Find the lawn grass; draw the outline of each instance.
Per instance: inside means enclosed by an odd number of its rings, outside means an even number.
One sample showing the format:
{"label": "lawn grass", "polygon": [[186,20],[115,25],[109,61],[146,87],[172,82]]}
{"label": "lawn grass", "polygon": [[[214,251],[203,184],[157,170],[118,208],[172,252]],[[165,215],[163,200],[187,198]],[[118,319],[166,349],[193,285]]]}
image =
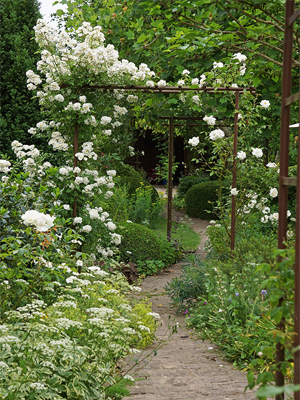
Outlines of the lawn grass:
{"label": "lawn grass", "polygon": [[[200,236],[185,222],[180,222],[172,221],[172,229],[171,236],[172,240],[177,240],[181,245],[185,251],[192,251],[197,249],[200,243]],[[151,229],[159,236],[165,238],[167,237],[167,220],[162,217],[154,223]]]}

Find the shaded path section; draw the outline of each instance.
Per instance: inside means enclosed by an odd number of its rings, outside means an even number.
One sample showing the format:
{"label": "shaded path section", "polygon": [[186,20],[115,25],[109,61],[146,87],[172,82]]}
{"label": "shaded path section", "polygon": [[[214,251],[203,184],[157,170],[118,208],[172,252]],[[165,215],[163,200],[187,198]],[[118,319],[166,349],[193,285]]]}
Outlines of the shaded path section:
{"label": "shaded path section", "polygon": [[[255,395],[251,392],[244,393],[244,389],[247,384],[246,374],[233,368],[232,364],[224,360],[216,347],[207,341],[196,340],[192,339],[192,332],[185,328],[185,317],[181,314],[176,314],[175,310],[171,308],[171,302],[164,289],[165,285],[173,278],[180,275],[182,263],[178,263],[168,270],[164,270],[156,276],[148,277],[143,281],[142,290],[139,297],[146,297],[153,303],[153,312],[159,313],[161,317],[161,325],[157,331],[157,337],[165,339],[165,335],[168,325],[178,323],[180,326],[177,333],[162,347],[152,359],[135,373],[129,372],[137,379],[131,390],[131,395],[123,399],[131,400],[256,400]],[[191,223],[196,232],[202,234],[202,240],[200,248],[197,252],[202,253],[205,239],[205,230],[208,223],[197,219],[190,219]],[[153,353],[155,347],[155,343],[147,349]]]}

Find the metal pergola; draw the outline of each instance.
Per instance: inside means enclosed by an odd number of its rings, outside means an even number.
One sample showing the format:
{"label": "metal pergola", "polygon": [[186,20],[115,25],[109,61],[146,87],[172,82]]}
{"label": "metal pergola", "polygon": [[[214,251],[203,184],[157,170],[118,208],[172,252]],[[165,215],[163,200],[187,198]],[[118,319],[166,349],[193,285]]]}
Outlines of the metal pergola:
{"label": "metal pergola", "polygon": [[[82,85],[80,88],[92,90],[103,90],[107,91],[120,90],[136,92],[140,91],[144,93],[160,93],[164,94],[179,93],[186,91],[194,91],[203,92],[211,94],[219,93],[232,92],[236,93],[235,94],[234,134],[233,157],[233,173],[232,188],[236,187],[237,152],[238,128],[239,95],[245,92],[255,93],[255,88],[251,87],[207,87],[205,86],[193,88],[183,86],[163,87],[158,87],[150,88],[146,86],[139,86],[129,85],[125,86],[117,85]],[[169,155],[168,178],[168,188],[167,231],[167,236],[169,240],[171,236],[172,220],[172,196],[173,178],[172,169],[174,149],[173,150],[174,127],[174,120],[196,120],[203,119],[200,117],[188,117],[162,116],[160,118],[169,120],[169,140],[168,151]],[[236,207],[235,196],[232,196],[231,230],[231,250],[234,250],[235,242],[235,215]],[[75,155],[78,151],[79,126],[77,122],[74,127],[74,167],[77,167],[77,159]],[[77,214],[77,200],[75,199],[73,207],[73,218],[75,218]],[[60,87],[67,87],[63,83]]]}
{"label": "metal pergola", "polygon": [[[293,39],[294,23],[300,16],[300,8],[295,11],[295,0],[286,0],[283,63],[282,92],[281,111],[281,128],[280,151],[279,203],[278,242],[278,249],[284,249],[287,235],[287,218],[288,196],[288,186],[291,185],[297,186],[296,215],[296,231],[295,248],[296,252],[295,259],[295,293],[294,326],[295,333],[294,346],[296,350],[294,354],[294,384],[300,384],[300,162],[299,139],[298,144],[297,179],[288,176],[289,158],[289,138],[290,116],[290,109],[292,104],[299,101],[299,122],[300,120],[300,73],[299,76],[299,91],[292,95],[292,67]],[[279,342],[276,347],[276,364],[280,366],[285,361],[285,353],[284,348]],[[284,386],[284,376],[280,369],[276,371],[276,386]],[[278,326],[278,330],[285,331],[285,321],[283,318]],[[294,400],[300,400],[300,391],[294,392]],[[276,400],[284,400],[284,394],[280,394],[275,397]],[[298,127],[298,138],[300,138],[300,126]],[[283,297],[278,304],[281,305],[284,300]],[[278,262],[283,261],[280,256]]]}

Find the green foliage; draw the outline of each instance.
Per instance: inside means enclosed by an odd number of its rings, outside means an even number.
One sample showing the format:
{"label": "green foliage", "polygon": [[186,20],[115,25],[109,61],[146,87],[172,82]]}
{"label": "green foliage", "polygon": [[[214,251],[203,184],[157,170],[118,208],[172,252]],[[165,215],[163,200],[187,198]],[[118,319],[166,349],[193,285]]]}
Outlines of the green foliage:
{"label": "green foliage", "polygon": [[165,267],[165,263],[163,261],[159,260],[147,260],[144,262],[138,262],[137,265],[138,274],[145,277],[154,275],[164,268]]}
{"label": "green foliage", "polygon": [[87,268],[87,272],[76,276],[71,274],[68,280],[61,285],[61,295],[50,307],[42,300],[33,299],[29,304],[7,313],[7,321],[1,325],[0,352],[4,373],[0,373],[1,398],[9,400],[59,398],[83,398],[87,400],[107,398],[107,392],[115,400],[120,399],[128,393],[125,386],[135,380],[126,373],[126,367],[116,369],[119,360],[138,351],[132,347],[142,347],[151,343],[155,335],[156,323],[151,314],[151,305],[144,302],[129,304],[129,294],[133,289],[119,273],[109,274],[97,267],[92,266]]}
{"label": "green foliage", "polygon": [[159,240],[156,234],[146,227],[135,223],[125,223],[120,224],[118,229],[118,233],[120,233],[122,237],[122,241],[119,247],[120,253],[121,261],[126,262],[132,262],[136,263],[140,262],[144,262],[147,260],[160,260],[160,249]]}
{"label": "green foliage", "polygon": [[180,179],[179,184],[177,189],[177,193],[179,198],[184,198],[188,190],[193,186],[200,183],[204,182],[209,181],[209,177],[205,177],[203,176],[201,177],[193,175],[189,175],[181,178]]}
{"label": "green foliage", "polygon": [[170,242],[165,239],[158,236],[152,231],[146,227],[135,223],[123,223],[119,226],[118,231],[122,236],[122,241],[119,247],[121,261],[126,262],[133,262],[137,264],[139,272],[144,275],[154,274],[168,265],[175,263],[180,256],[181,252]]}
{"label": "green foliage", "polygon": [[198,298],[206,294],[206,290],[205,283],[206,279],[205,274],[205,264],[200,262],[199,256],[191,254],[184,260],[187,263],[183,265],[181,269],[181,274],[179,278],[177,277],[171,280],[166,286],[166,290],[168,294],[172,300],[173,304],[178,310],[183,311],[190,307]]}
{"label": "green foliage", "polygon": [[218,199],[219,181],[210,181],[206,182],[203,182],[191,187],[187,192],[185,198],[186,208],[186,212],[188,216],[202,219],[207,220],[216,217],[213,211]]}
{"label": "green foliage", "polygon": [[0,68],[1,72],[0,89],[1,94],[0,101],[0,107],[1,111],[0,120],[0,141],[1,145],[0,152],[12,155],[11,144],[12,140],[17,139],[29,145],[37,139],[32,140],[31,135],[27,133],[28,129],[42,119],[39,112],[39,106],[37,100],[32,98],[32,93],[27,89],[26,82],[26,71],[34,69],[40,57],[36,54],[38,46],[32,38],[34,34],[33,28],[36,24],[36,20],[41,17],[39,10],[39,4],[37,0],[14,0],[10,1],[2,1],[0,9],[1,30],[0,31]]}
{"label": "green foliage", "polygon": [[[193,251],[197,249],[199,245],[200,241],[200,236],[196,233],[185,219],[181,218],[176,221],[172,221],[171,241],[178,247],[184,251]],[[163,239],[167,238],[167,221],[165,218],[161,218],[156,221],[152,229],[155,233]]]}

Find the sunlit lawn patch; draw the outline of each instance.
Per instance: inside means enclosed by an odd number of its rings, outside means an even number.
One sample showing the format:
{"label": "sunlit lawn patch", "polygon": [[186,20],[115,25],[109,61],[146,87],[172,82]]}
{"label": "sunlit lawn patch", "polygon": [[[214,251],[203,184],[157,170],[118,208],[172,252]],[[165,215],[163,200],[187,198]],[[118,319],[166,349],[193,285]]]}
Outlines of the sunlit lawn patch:
{"label": "sunlit lawn patch", "polygon": [[[184,250],[195,250],[198,248],[200,241],[200,236],[189,226],[187,222],[179,222],[173,221],[172,224],[172,235],[171,233],[172,240],[177,240]],[[167,220],[164,218],[160,218],[155,224],[152,230],[161,237],[167,237]]]}

